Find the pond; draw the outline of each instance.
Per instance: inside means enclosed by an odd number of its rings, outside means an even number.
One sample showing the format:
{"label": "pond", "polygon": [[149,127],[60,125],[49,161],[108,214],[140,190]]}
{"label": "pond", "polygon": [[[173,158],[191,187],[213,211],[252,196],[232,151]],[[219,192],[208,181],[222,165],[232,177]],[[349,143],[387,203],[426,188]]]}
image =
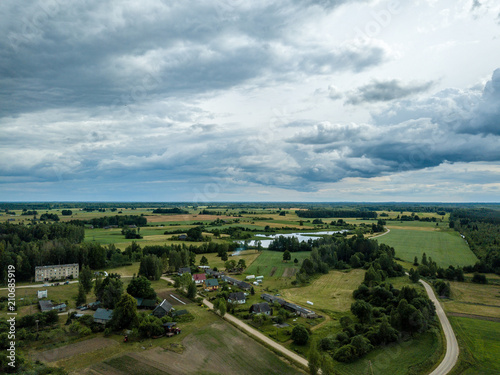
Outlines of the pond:
{"label": "pond", "polygon": [[[260,241],[263,248],[268,248],[272,241],[280,236],[283,236],[288,238],[292,237],[296,237],[299,242],[305,241],[306,243],[310,239],[315,237],[319,237],[322,235],[329,235],[341,233],[348,232],[348,230],[341,230],[339,231],[326,231],[307,233],[299,233],[277,234],[268,235],[262,234],[257,234],[256,237],[262,237],[262,240],[258,240],[250,241],[249,244],[251,246],[257,246],[257,242]],[[237,243],[244,244],[246,241],[237,241]]]}

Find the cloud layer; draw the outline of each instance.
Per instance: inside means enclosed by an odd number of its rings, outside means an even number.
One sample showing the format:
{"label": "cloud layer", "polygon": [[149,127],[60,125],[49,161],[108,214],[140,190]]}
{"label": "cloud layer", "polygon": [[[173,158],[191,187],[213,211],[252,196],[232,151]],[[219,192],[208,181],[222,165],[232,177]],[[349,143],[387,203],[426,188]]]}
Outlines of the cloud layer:
{"label": "cloud layer", "polygon": [[[500,72],[492,63],[479,67],[470,84],[451,84],[445,70],[415,62],[421,49],[438,51],[458,45],[449,39],[449,30],[435,31],[441,40],[417,39],[428,31],[424,22],[412,29],[413,15],[437,14],[429,3],[406,5],[386,23],[379,21],[389,5],[384,2],[319,0],[315,1],[185,1],[178,3],[152,1],[116,3],[104,1],[55,1],[35,2],[21,6],[11,1],[0,4],[0,30],[5,37],[0,42],[0,191],[7,200],[67,199],[188,200],[274,199],[279,200],[335,200],[340,191],[345,199],[364,199],[353,192],[369,183],[381,188],[373,199],[412,198],[406,183],[417,175],[433,178],[443,200],[452,181],[472,187],[454,164],[483,170],[474,174],[490,200],[499,180],[500,142]],[[493,2],[461,2],[443,10],[450,28],[467,19],[476,35],[489,35],[478,22],[486,16],[482,9],[498,10]],[[359,38],[358,29],[365,30],[378,21],[380,32],[369,38]],[[416,41],[410,50],[398,40],[401,30]],[[444,52],[434,52],[436,59],[444,58],[450,67],[458,63]],[[431,172],[440,168],[449,175],[450,181]],[[494,16],[487,18],[492,29],[497,24]],[[464,76],[458,72],[451,77],[458,82]],[[388,190],[387,180],[398,185]]]}

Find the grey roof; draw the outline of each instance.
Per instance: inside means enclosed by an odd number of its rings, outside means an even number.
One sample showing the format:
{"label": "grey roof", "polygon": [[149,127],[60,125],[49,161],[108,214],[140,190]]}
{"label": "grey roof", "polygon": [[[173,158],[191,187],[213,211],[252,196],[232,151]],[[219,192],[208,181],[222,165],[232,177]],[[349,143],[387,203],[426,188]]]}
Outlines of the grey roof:
{"label": "grey roof", "polygon": [[228,299],[235,300],[246,300],[246,297],[244,293],[242,292],[233,292],[229,294]]}
{"label": "grey roof", "polygon": [[53,304],[51,300],[40,300],[39,303],[40,308],[42,312],[44,312],[51,311],[53,308]]}
{"label": "grey roof", "polygon": [[173,307],[165,298],[153,311],[153,313],[158,309],[162,309],[166,312],[168,313]]}
{"label": "grey roof", "polygon": [[286,301],[276,296],[275,296],[268,294],[261,294],[261,298],[271,303],[278,302],[281,306],[285,305]]}
{"label": "grey roof", "polygon": [[267,302],[261,302],[263,303],[258,303],[251,306],[251,311],[255,313],[263,313],[270,312],[271,310],[271,308]]}
{"label": "grey roof", "polygon": [[182,267],[181,269],[180,267],[178,273],[187,273],[191,274],[191,268],[189,267]]}
{"label": "grey roof", "polygon": [[54,267],[72,267],[79,266],[78,262],[73,264],[69,264],[57,265],[53,265],[39,266],[35,267],[35,271],[37,269],[49,268]]}
{"label": "grey roof", "polygon": [[113,312],[113,310],[101,308],[98,308],[94,314],[94,316],[93,314],[94,319],[98,319],[107,321],[111,320]]}
{"label": "grey roof", "polygon": [[248,290],[246,289],[251,289],[251,284],[244,282],[228,276],[222,276],[222,279],[226,281],[243,289]]}

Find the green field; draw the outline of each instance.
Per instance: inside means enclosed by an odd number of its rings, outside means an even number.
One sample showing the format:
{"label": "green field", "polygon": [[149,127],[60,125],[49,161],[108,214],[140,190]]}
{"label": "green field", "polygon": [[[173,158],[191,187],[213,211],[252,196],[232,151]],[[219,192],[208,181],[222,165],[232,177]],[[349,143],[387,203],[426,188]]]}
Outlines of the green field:
{"label": "green field", "polygon": [[416,255],[420,261],[424,252],[436,262],[440,266],[445,268],[449,265],[458,266],[472,265],[476,263],[477,258],[457,232],[445,231],[418,230],[417,230],[392,228],[390,233],[378,238],[378,243],[384,243],[395,248],[397,257],[412,263]]}
{"label": "green field", "polygon": [[490,321],[460,317],[450,317],[449,319],[457,336],[460,346],[460,359],[459,368],[453,373],[470,375],[475,374],[500,374],[500,323]]}
{"label": "green field", "polygon": [[[303,260],[310,256],[310,252],[299,252],[291,253],[291,261],[283,262],[283,253],[273,251],[263,250],[257,259],[254,260],[250,267],[246,268],[245,274],[250,275],[262,275],[266,277],[276,277],[274,278],[282,277],[285,269],[293,269],[299,270]],[[298,263],[294,263],[295,258],[297,257]]]}

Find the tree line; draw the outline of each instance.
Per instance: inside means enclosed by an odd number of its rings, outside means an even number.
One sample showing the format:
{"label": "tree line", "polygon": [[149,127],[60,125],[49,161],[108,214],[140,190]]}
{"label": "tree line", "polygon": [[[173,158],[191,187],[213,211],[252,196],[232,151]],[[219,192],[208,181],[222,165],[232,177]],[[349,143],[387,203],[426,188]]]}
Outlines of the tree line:
{"label": "tree line", "polygon": [[373,211],[357,210],[325,209],[318,209],[298,210],[296,212],[297,216],[304,218],[362,218],[373,219],[377,218],[377,212]]}
{"label": "tree line", "polygon": [[147,226],[147,219],[145,216],[137,215],[116,215],[114,216],[107,216],[98,218],[94,218],[86,220],[72,220],[68,222],[71,224],[83,226],[86,224],[91,225],[96,228],[103,228],[109,226],[115,225],[119,227],[127,226],[131,225],[142,226]]}
{"label": "tree line", "polygon": [[468,210],[454,210],[450,216],[449,226],[464,236],[468,244],[471,249],[480,260],[475,265],[464,267],[464,272],[477,272],[488,273],[493,272],[500,275],[500,211],[489,209],[470,209]]}

